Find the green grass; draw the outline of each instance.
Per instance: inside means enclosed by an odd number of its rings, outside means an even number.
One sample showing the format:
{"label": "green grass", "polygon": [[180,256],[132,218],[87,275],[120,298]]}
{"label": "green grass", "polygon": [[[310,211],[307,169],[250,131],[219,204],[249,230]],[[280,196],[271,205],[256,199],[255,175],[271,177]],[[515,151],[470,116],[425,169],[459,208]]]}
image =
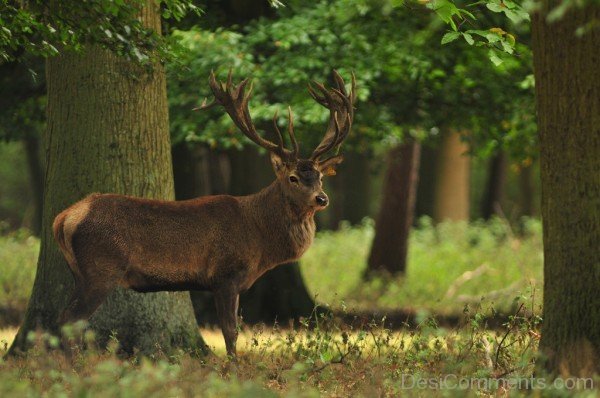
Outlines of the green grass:
{"label": "green grass", "polygon": [[7,234],[0,235],[0,307],[20,309],[24,310],[30,295],[35,275],[36,264],[39,248],[39,240],[29,235],[25,230],[21,230]]}
{"label": "green grass", "polygon": [[362,280],[374,231],[373,224],[369,221],[358,227],[344,227],[340,231],[319,233],[313,245],[300,262],[305,281],[311,292],[321,301],[335,307],[345,306],[365,310],[406,308],[420,311],[444,314],[461,313],[465,305],[478,303],[482,298],[499,310],[509,311],[513,307],[515,296],[531,296],[534,290],[536,303],[541,303],[541,294],[543,258],[541,223],[535,220],[524,221],[523,232],[517,235],[501,219],[485,223],[442,223],[434,227],[428,219],[422,219],[419,227],[413,230],[410,237],[409,256],[406,275],[401,277],[383,276],[367,282]]}

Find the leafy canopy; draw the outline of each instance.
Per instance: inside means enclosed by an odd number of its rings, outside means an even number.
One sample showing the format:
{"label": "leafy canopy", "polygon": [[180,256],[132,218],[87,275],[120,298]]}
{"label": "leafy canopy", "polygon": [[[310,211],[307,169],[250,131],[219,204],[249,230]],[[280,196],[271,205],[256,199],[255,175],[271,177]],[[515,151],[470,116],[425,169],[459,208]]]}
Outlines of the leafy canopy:
{"label": "leafy canopy", "polygon": [[[65,1],[51,0],[0,0],[0,59],[7,61],[18,59],[25,53],[30,55],[53,56],[64,50],[80,50],[88,43],[98,44],[139,62],[145,62],[155,52],[164,57],[169,54],[169,47],[159,33],[142,24],[138,17],[142,8],[147,4],[147,0],[69,0]],[[163,0],[155,5],[161,7],[163,17],[178,20],[190,12],[201,12],[190,0]]]}

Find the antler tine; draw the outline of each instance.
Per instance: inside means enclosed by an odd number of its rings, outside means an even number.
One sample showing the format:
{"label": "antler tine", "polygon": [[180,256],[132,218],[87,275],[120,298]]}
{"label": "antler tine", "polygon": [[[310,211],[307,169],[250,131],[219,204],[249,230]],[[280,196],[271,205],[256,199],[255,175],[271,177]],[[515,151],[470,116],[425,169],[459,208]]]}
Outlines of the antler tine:
{"label": "antler tine", "polygon": [[321,83],[314,81],[313,82],[321,92],[324,96],[320,96],[309,83],[308,88],[310,94],[312,98],[320,104],[326,107],[327,107],[328,103],[328,99],[329,95],[328,91],[325,86]]}
{"label": "antler tine", "polygon": [[333,119],[333,123],[335,128],[334,131],[334,135],[332,140],[328,141],[324,147],[319,150],[319,155],[316,157],[314,157],[314,152],[313,155],[314,159],[317,161],[318,157],[332,149],[336,144],[339,138],[340,134],[340,129],[341,131],[337,117],[337,112],[334,112]]}
{"label": "antler tine", "polygon": [[281,151],[282,149],[283,151],[284,147],[283,137],[278,126],[277,122],[278,114],[278,110],[276,110],[273,117],[273,123],[274,129],[277,135],[279,142],[279,147]]}
{"label": "antler tine", "polygon": [[343,80],[343,79],[337,71],[338,70],[334,70],[333,72],[334,80],[335,80],[338,87],[338,89],[345,97],[347,94],[345,87],[345,83]]}
{"label": "antler tine", "polygon": [[[226,85],[227,89],[231,88],[233,84],[232,81],[232,68],[230,67],[228,74],[227,81]],[[246,80],[245,78],[244,80]]]}
{"label": "antler tine", "polygon": [[342,143],[348,135],[351,128],[354,115],[353,104],[356,98],[355,91],[355,77],[352,73],[351,92],[347,92],[344,81],[340,74],[334,70],[333,75],[336,87],[328,89],[321,83],[314,82],[316,89],[311,85],[309,85],[309,93],[318,103],[330,110],[330,118],[328,128],[322,141],[313,152],[310,158],[314,161],[318,161],[319,157]]}
{"label": "antler tine", "polygon": [[293,148],[292,154],[296,157],[298,156],[299,152],[299,145],[297,141],[295,136],[293,122],[294,122],[293,117],[291,106],[288,106],[288,132]]}
{"label": "antler tine", "polygon": [[356,99],[356,79],[354,71],[352,71],[351,76],[351,102],[353,105]]}
{"label": "antler tine", "polygon": [[[288,106],[288,132],[293,149],[291,152],[291,156],[294,158],[297,158],[299,151],[299,145],[296,139],[295,134],[293,128],[293,114],[290,106]],[[283,137],[277,123],[278,111],[277,109],[273,118],[273,123],[274,129],[278,137],[280,145],[278,146],[283,150],[284,144]]]}
{"label": "antler tine", "polygon": [[[209,85],[215,97],[214,102],[206,106],[206,100],[199,109],[206,109],[215,105],[221,105],[229,115],[236,126],[251,140],[258,145],[270,151],[275,153],[286,161],[295,160],[297,153],[297,144],[293,138],[294,152],[284,148],[284,142],[276,123],[277,113],[274,118],[274,125],[279,138],[279,144],[276,144],[260,136],[257,131],[252,121],[248,106],[252,91],[253,85],[249,78],[245,79],[237,85],[233,84],[232,69],[230,69],[227,78],[226,82],[218,82],[212,70],[209,79]],[[247,93],[246,90],[249,82],[250,84]]]}

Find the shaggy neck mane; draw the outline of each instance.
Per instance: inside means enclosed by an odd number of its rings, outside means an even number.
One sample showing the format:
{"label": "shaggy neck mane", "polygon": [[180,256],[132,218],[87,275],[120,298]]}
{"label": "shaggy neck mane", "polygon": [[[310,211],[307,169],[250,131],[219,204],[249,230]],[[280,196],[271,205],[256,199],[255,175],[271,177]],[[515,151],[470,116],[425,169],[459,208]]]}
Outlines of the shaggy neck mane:
{"label": "shaggy neck mane", "polygon": [[286,196],[279,180],[275,180],[274,182],[256,194],[245,197],[258,205],[254,208],[260,212],[261,219],[272,220],[274,216],[282,222],[285,220],[292,220],[293,223],[302,223],[314,218],[315,210],[308,207],[303,208],[292,202],[290,198]]}
{"label": "shaggy neck mane", "polygon": [[311,245],[315,234],[314,209],[303,208],[292,202],[290,198],[286,196],[280,182],[276,180],[270,185],[256,194],[240,198],[240,202],[247,212],[247,217],[262,236],[265,242],[269,242],[268,247],[263,253],[262,266],[269,269],[273,266],[298,259]]}

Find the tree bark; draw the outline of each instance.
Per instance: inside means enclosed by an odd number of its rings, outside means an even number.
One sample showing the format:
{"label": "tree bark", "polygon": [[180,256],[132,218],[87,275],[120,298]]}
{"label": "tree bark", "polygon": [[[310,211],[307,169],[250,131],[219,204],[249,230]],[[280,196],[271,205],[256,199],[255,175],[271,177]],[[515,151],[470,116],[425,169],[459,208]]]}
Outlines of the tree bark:
{"label": "tree bark", "polygon": [[27,134],[23,140],[25,149],[29,174],[31,190],[33,198],[34,206],[33,218],[30,227],[33,234],[39,237],[41,233],[43,206],[43,198],[44,192],[43,188],[44,182],[43,170],[40,158],[40,139],[37,135]]}
{"label": "tree bark", "polygon": [[420,144],[412,140],[390,150],[388,154],[386,174],[383,189],[382,202],[375,226],[375,234],[368,262],[367,274],[380,271],[385,271],[392,274],[405,273],[406,269],[408,248],[408,239],[414,216],[420,159]]}
{"label": "tree bark", "polygon": [[[27,349],[27,333],[40,329],[57,332],[57,316],[66,304],[74,283],[65,261],[52,236],[52,223],[55,216],[69,205],[92,192],[113,192],[151,198],[170,199],[174,197],[167,109],[165,75],[162,66],[158,64],[149,72],[99,47],[89,46],[86,52],[79,54],[67,52],[47,60],[48,122],[44,143],[47,155],[41,249],[33,291],[25,317],[11,350],[13,352]],[[146,353],[160,349],[168,351],[175,347],[191,349],[203,349],[204,345],[196,326],[188,293],[163,292],[142,294],[120,289],[114,292],[91,318],[90,322],[100,346],[105,345],[113,334],[119,340],[122,350],[130,353],[136,350]],[[148,2],[139,17],[149,26],[160,32],[159,10],[154,2]]]}
{"label": "tree bark", "polygon": [[501,202],[504,196],[504,189],[506,180],[507,164],[507,159],[506,155],[503,151],[499,151],[495,156],[490,159],[488,177],[485,193],[482,203],[482,218],[485,220],[489,220],[493,215],[502,215],[501,206]]}
{"label": "tree bark", "polygon": [[447,220],[457,221],[469,219],[469,200],[470,160],[467,153],[468,149],[467,145],[461,141],[460,134],[453,131],[446,131],[443,135],[443,140],[439,155],[437,164],[434,213],[433,217],[436,222],[441,222]]}
{"label": "tree bark", "polygon": [[553,23],[546,23],[547,12],[561,2],[545,0],[541,12],[534,15],[532,23],[538,123],[539,132],[542,193],[541,207],[544,236],[544,318],[540,348],[546,358],[544,362],[547,369],[555,373],[588,376],[600,372],[600,252],[598,245],[600,241],[600,70],[600,31],[596,26],[581,36],[574,34],[577,29],[600,19],[600,5],[589,3],[581,9],[569,10],[560,20]]}

